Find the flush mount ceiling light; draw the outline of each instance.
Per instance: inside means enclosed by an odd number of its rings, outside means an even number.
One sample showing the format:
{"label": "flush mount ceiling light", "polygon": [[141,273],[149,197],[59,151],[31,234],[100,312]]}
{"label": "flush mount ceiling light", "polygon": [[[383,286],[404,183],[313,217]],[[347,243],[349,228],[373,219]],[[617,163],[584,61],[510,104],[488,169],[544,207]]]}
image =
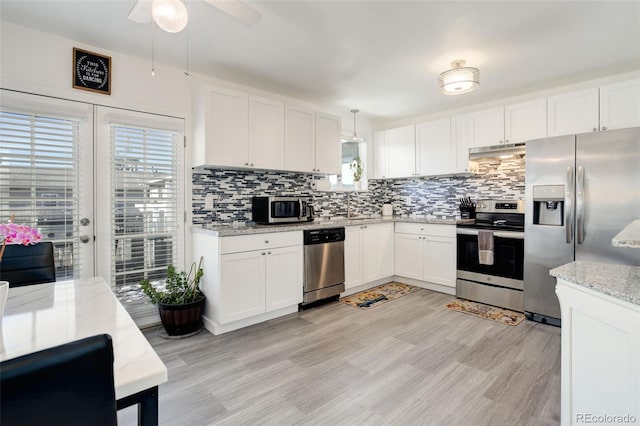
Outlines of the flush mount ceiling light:
{"label": "flush mount ceiling light", "polygon": [[442,93],[446,95],[456,95],[470,92],[476,89],[479,85],[479,71],[477,68],[469,67],[464,67],[466,61],[462,60],[456,60],[451,63],[452,69],[442,72],[439,77],[439,86]]}
{"label": "flush mount ceiling light", "polygon": [[362,138],[358,137],[356,129],[356,114],[360,111],[357,109],[353,109],[349,111],[354,114],[354,118],[353,135],[349,137],[343,137],[342,139],[342,143],[351,142],[357,143],[364,142],[364,138]]}
{"label": "flush mount ceiling light", "polygon": [[154,0],[152,4],[152,16],[156,24],[163,30],[170,33],[177,33],[183,30],[186,26],[188,22],[188,16],[186,6],[179,0]]}

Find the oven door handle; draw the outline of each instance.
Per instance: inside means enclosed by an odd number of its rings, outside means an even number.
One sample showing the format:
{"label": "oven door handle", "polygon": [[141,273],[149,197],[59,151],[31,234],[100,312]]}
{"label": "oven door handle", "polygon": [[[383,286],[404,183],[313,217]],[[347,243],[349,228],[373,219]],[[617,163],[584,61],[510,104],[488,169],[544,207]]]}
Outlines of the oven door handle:
{"label": "oven door handle", "polygon": [[[524,232],[510,231],[493,231],[493,236],[498,238],[517,239],[524,239]],[[456,233],[459,235],[478,235],[478,230],[474,229],[467,229],[457,228]]]}

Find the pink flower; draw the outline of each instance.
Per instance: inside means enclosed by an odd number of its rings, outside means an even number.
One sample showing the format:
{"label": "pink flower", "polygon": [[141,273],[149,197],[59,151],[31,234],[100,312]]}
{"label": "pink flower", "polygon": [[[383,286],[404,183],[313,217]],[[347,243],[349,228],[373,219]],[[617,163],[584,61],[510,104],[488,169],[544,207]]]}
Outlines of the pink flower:
{"label": "pink flower", "polygon": [[3,240],[3,244],[20,244],[25,245],[36,244],[42,240],[42,236],[37,228],[32,228],[24,224],[18,225],[10,221],[6,224],[0,224],[0,236]]}

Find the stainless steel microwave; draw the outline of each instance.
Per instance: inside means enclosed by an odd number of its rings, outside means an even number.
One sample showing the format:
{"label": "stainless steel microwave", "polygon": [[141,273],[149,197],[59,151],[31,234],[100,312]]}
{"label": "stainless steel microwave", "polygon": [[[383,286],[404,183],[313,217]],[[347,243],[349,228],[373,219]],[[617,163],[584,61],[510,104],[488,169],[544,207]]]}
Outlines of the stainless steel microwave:
{"label": "stainless steel microwave", "polygon": [[255,223],[264,224],[274,224],[312,221],[314,218],[314,210],[307,200],[300,197],[270,196],[257,196],[252,198],[252,219]]}

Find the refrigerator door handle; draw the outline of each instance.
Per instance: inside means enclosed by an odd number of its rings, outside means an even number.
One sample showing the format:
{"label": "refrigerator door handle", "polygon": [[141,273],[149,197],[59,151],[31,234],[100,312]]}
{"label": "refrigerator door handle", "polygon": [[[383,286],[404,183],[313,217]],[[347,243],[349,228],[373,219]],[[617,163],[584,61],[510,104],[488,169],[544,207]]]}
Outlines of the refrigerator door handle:
{"label": "refrigerator door handle", "polygon": [[577,244],[583,244],[584,240],[584,178],[585,170],[583,166],[579,166],[577,170],[576,204],[577,216]]}
{"label": "refrigerator door handle", "polygon": [[574,220],[573,201],[574,175],[575,177],[573,167],[568,166],[566,170],[567,174],[566,190],[565,199],[566,206],[565,211],[565,217],[566,243],[570,245],[573,241],[574,233]]}

